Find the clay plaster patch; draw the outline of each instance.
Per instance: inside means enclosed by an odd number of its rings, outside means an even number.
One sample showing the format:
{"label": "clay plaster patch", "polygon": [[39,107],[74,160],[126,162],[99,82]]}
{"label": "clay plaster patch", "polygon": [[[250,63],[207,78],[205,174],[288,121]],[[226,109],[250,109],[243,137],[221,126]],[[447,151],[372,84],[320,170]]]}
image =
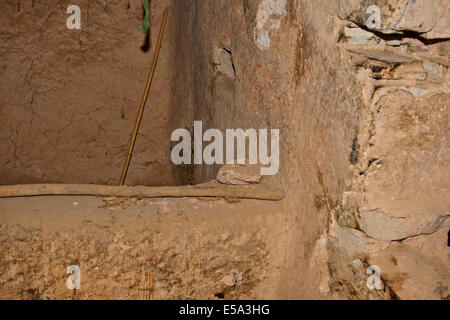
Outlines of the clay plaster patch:
{"label": "clay plaster patch", "polygon": [[270,31],[278,30],[280,27],[282,18],[287,14],[286,7],[287,0],[263,0],[260,5],[257,12],[256,20],[255,37],[255,41],[257,45],[260,50],[266,50],[270,48],[271,42],[269,34]]}

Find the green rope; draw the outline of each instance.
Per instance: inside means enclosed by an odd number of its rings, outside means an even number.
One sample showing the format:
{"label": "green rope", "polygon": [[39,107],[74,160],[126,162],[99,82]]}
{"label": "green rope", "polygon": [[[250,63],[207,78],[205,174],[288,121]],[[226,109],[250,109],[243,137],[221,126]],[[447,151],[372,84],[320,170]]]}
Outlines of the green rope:
{"label": "green rope", "polygon": [[149,32],[150,22],[149,4],[149,0],[143,0],[144,10],[145,8],[145,13],[143,25],[141,29],[141,32],[145,34]]}

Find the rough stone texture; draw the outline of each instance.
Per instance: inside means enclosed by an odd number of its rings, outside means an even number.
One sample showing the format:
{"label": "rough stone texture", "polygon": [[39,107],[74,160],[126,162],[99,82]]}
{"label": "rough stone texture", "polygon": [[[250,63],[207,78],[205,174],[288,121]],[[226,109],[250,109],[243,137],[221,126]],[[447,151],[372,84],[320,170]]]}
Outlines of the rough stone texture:
{"label": "rough stone texture", "polygon": [[260,170],[261,170],[259,166],[253,165],[223,165],[219,170],[217,174],[217,181],[224,184],[229,184],[236,185],[254,183],[259,183],[262,178]]}
{"label": "rough stone texture", "polygon": [[384,240],[398,240],[424,233],[431,233],[437,230],[449,214],[450,200],[448,196],[450,176],[446,166],[450,160],[448,135],[449,113],[448,106],[449,94],[444,92],[432,93],[417,97],[405,90],[401,90],[387,92],[375,105],[372,132],[373,136],[369,138],[370,144],[365,152],[363,161],[367,161],[365,173],[365,202],[360,208],[360,226],[371,237]]}
{"label": "rough stone texture", "polygon": [[449,14],[450,0],[353,0],[340,0],[339,16],[343,19],[351,20],[363,26],[367,26],[367,22],[371,14],[368,11],[369,6],[377,5],[380,9],[381,15],[381,26],[376,30],[387,34],[409,32],[414,32],[427,39],[444,39],[450,37],[450,16]]}
{"label": "rough stone texture", "polygon": [[383,251],[371,249],[371,254],[370,263],[381,267],[383,280],[396,294],[398,298],[405,299],[441,299],[450,300],[449,284],[450,274],[448,266],[449,257],[448,250],[448,232],[450,225],[447,220],[446,227],[430,235],[413,237],[402,242],[392,242]]}
{"label": "rough stone texture", "polygon": [[382,282],[380,290],[372,290],[367,287],[367,277],[368,279],[367,269],[370,265],[368,257],[368,253],[370,245],[378,249],[381,243],[372,244],[365,234],[352,228],[342,227],[334,223],[330,228],[329,237],[329,241],[327,245],[328,253],[328,269],[330,276],[329,287],[332,295],[337,298],[358,299],[369,299],[374,300],[395,298],[395,293],[387,286]]}
{"label": "rough stone texture", "polygon": [[[349,259],[359,255],[366,266],[379,265],[384,288],[378,292],[378,298],[409,299],[448,299],[448,264],[449,254],[447,242],[449,207],[449,131],[448,106],[450,100],[448,82],[449,53],[447,40],[426,41],[422,38],[448,38],[448,22],[435,18],[448,9],[448,1],[430,4],[420,12],[419,8],[425,4],[421,1],[405,1],[389,2],[389,9],[387,13],[387,2],[375,1],[382,9],[384,23],[379,31],[386,33],[393,31],[407,31],[402,36],[388,37],[379,33],[367,34],[364,23],[366,9],[369,3],[364,1],[340,1],[341,7],[346,14],[339,16],[356,24],[350,24],[343,20],[344,30],[340,39],[341,47],[351,53],[362,91],[364,101],[358,132],[353,142],[351,161],[354,171],[353,186],[343,194],[342,206],[337,207],[333,218],[337,221],[330,230],[329,261],[331,267],[331,291],[353,298],[361,298],[367,294],[366,290],[345,266]],[[342,290],[339,283],[344,283],[349,290]],[[374,298],[374,292],[369,292],[369,298]],[[345,30],[346,26],[350,26],[352,31]],[[358,33],[359,26],[364,30]]]}

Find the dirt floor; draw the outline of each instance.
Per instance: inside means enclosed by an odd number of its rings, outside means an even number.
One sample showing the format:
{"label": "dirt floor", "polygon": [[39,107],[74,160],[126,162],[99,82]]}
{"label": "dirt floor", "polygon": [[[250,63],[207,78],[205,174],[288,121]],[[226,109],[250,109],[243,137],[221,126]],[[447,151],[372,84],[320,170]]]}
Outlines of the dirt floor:
{"label": "dirt floor", "polygon": [[[269,298],[275,287],[265,287],[264,280],[275,277],[268,269],[284,268],[281,262],[274,260],[270,253],[281,249],[276,240],[283,230],[274,224],[269,228],[265,227],[272,218],[281,214],[280,203],[245,200],[238,203],[229,203],[222,199],[217,201],[193,199],[156,199],[140,200],[136,198],[105,200],[94,197],[50,197],[46,198],[7,199],[1,201],[2,223],[0,229],[2,248],[0,255],[0,296],[4,299],[171,299]],[[67,275],[65,266],[79,265],[82,278],[82,288],[73,292],[66,288]]]}

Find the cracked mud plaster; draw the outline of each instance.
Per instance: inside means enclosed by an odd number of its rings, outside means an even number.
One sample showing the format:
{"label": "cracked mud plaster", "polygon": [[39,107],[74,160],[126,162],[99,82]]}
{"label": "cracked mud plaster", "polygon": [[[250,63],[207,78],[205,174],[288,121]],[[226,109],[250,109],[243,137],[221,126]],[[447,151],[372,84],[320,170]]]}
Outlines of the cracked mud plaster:
{"label": "cracked mud plaster", "polygon": [[287,13],[286,8],[287,0],[263,0],[260,5],[257,12],[256,20],[255,37],[255,41],[258,47],[261,51],[269,49],[271,44],[270,32],[276,31],[280,28],[282,19]]}
{"label": "cracked mud plaster", "polygon": [[[142,23],[142,0],[91,1],[81,0],[75,3],[81,8],[82,30],[68,30],[66,24],[68,3],[55,0],[34,1],[3,1],[0,7],[0,20],[7,26],[0,30],[2,40],[0,47],[0,122],[0,184],[41,183],[50,183],[54,182],[112,184],[117,183],[126,157],[127,148],[150,67],[154,44],[147,53],[140,50],[145,38],[139,30]],[[170,61],[172,46],[168,28],[153,84],[151,97],[147,104],[127,180],[127,184],[154,185],[174,184],[168,156],[170,143],[163,144],[159,141],[170,141],[170,88],[169,81],[171,76]],[[154,17],[151,28],[151,39],[156,39],[163,10],[171,1],[153,1],[151,10]]]}

